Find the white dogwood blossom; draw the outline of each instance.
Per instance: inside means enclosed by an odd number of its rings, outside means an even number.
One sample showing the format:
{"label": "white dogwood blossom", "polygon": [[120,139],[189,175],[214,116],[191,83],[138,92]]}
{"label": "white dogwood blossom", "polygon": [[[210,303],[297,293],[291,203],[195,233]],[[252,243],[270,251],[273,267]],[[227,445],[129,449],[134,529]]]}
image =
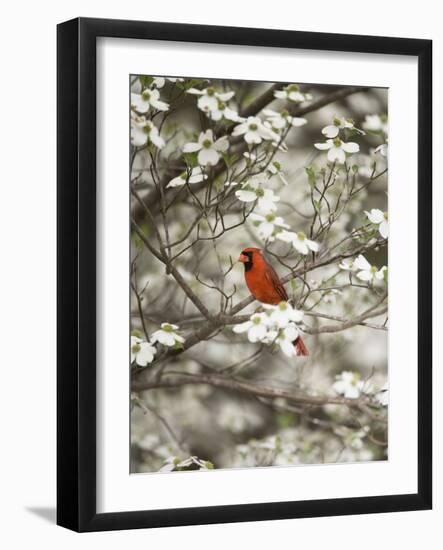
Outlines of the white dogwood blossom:
{"label": "white dogwood blossom", "polygon": [[354,263],[352,260],[348,259],[344,259],[339,263],[339,267],[341,270],[348,271],[354,271],[357,269],[354,265]]}
{"label": "white dogwood blossom", "polygon": [[262,341],[266,338],[268,334],[269,320],[269,316],[265,313],[254,313],[249,320],[245,322],[240,324],[234,325],[233,330],[234,332],[239,334],[247,332],[248,340],[253,343],[257,342]]}
{"label": "white dogwood blossom", "polygon": [[353,142],[345,142],[337,137],[333,139],[329,139],[323,143],[315,143],[314,146],[319,150],[328,150],[327,157],[330,162],[337,162],[340,164],[344,164],[346,160],[346,153],[350,154],[357,153],[360,149],[358,144]]}
{"label": "white dogwood blossom", "polygon": [[299,86],[296,84],[290,84],[282,89],[274,92],[274,97],[278,99],[285,99],[291,102],[299,104],[308,101],[312,99],[312,95],[309,93],[305,93],[301,92]]}
{"label": "white dogwood blossom", "polygon": [[268,165],[266,169],[269,174],[271,177],[275,175],[277,175],[282,183],[285,185],[288,185],[288,181],[287,181],[281,165],[277,160],[274,160]]}
{"label": "white dogwood blossom", "polygon": [[200,96],[197,102],[197,105],[199,109],[207,114],[210,119],[217,121],[224,119],[235,122],[240,122],[244,120],[238,113],[226,103],[234,96],[235,92],[231,91],[227,92],[217,92],[212,86],[201,90],[194,88],[190,88],[187,93]]}
{"label": "white dogwood blossom", "polygon": [[346,119],[343,117],[334,116],[332,124],[327,126],[322,129],[322,134],[328,138],[336,138],[339,134],[340,130],[346,129],[353,130],[361,135],[366,134],[361,129],[356,128],[352,119]]}
{"label": "white dogwood blossom", "polygon": [[371,209],[371,212],[365,211],[365,213],[371,223],[377,226],[380,234],[384,239],[388,238],[389,231],[388,222],[388,216],[387,212],[383,212],[378,209]]}
{"label": "white dogwood blossom", "polygon": [[276,238],[284,242],[291,243],[297,251],[306,256],[310,251],[315,252],[319,251],[319,244],[307,238],[303,232],[294,232],[284,230],[276,234]]}
{"label": "white dogwood blossom", "polygon": [[187,183],[190,185],[194,184],[199,183],[207,179],[208,175],[203,173],[200,167],[193,167],[189,172],[185,171],[181,174],[173,179],[168,183],[167,188],[183,186]]}
{"label": "white dogwood blossom", "polygon": [[247,333],[248,340],[252,343],[260,342],[266,345],[276,345],[286,356],[291,357],[297,354],[294,343],[299,335],[299,332],[296,323],[301,323],[304,313],[292,307],[290,303],[284,301],[277,305],[263,304],[264,312],[256,313],[252,314],[249,320],[240,324],[234,326],[232,330],[238,334]]}
{"label": "white dogwood blossom", "polygon": [[151,86],[154,87],[159,88],[157,89],[163,88],[167,80],[168,81],[174,83],[178,82],[182,82],[185,80],[182,78],[175,78],[167,77],[169,78],[161,77],[154,77]]}
{"label": "white dogwood blossom", "polygon": [[292,117],[287,110],[279,112],[269,109],[264,109],[263,112],[267,119],[271,125],[272,129],[279,131],[286,128],[290,125],[294,127],[300,127],[306,124],[307,122],[306,118],[296,117]]}
{"label": "white dogwood blossom", "polygon": [[388,155],[388,142],[386,139],[386,143],[384,143],[378,146],[374,151],[375,153],[379,153],[384,157],[386,158]]}
{"label": "white dogwood blossom", "polygon": [[153,343],[158,342],[168,347],[172,347],[183,344],[186,340],[176,332],[180,328],[176,325],[167,323],[162,323],[160,329],[156,331],[152,334],[151,339]]}
{"label": "white dogwood blossom", "polygon": [[240,122],[244,120],[243,118],[239,116],[238,112],[232,109],[223,102],[219,101],[217,109],[211,110],[208,114],[209,118],[215,121],[223,120],[223,118],[229,121],[236,122]]}
{"label": "white dogwood blossom", "polygon": [[161,137],[157,128],[152,121],[148,120],[143,116],[139,116],[132,112],[131,113],[131,143],[135,146],[143,146],[149,143],[151,143],[160,149],[166,144]]}
{"label": "white dogwood blossom", "polygon": [[260,237],[264,240],[268,240],[271,242],[275,240],[275,233],[277,233],[283,229],[289,229],[290,226],[284,222],[283,218],[277,216],[272,212],[265,215],[266,216],[252,212],[250,215],[250,219],[252,219],[254,224],[257,228],[258,233]]}
{"label": "white dogwood blossom", "polygon": [[357,271],[357,277],[361,280],[368,282],[384,281],[387,271],[386,265],[379,269],[375,266],[371,266],[371,265],[361,253],[354,261],[353,265],[354,265]]}
{"label": "white dogwood blossom", "polygon": [[135,361],[137,365],[144,367],[148,364],[152,362],[156,353],[156,348],[149,342],[143,340],[137,336],[131,335],[131,365]]}
{"label": "white dogwood blossom", "polygon": [[260,144],[263,140],[267,140],[279,142],[280,140],[280,136],[265,125],[259,117],[249,116],[247,120],[234,127],[232,134],[234,136],[243,136],[244,140],[249,144]]}
{"label": "white dogwood blossom", "polygon": [[300,323],[303,318],[303,312],[292,307],[289,302],[282,301],[277,305],[264,304],[263,307],[267,313],[269,317],[271,322],[279,328],[285,328],[290,322]]}
{"label": "white dogwood blossom", "polygon": [[197,105],[200,110],[206,113],[210,113],[219,109],[220,102],[224,103],[228,101],[235,95],[235,91],[224,92],[220,92],[216,91],[214,87],[209,87],[202,90],[194,88],[190,88],[187,92],[188,94],[200,96],[197,102]]}
{"label": "white dogwood blossom", "polygon": [[386,115],[375,114],[365,115],[365,120],[362,125],[364,129],[370,132],[377,133],[382,133],[386,135],[388,134],[388,121]]}
{"label": "white dogwood blossom", "polygon": [[264,215],[274,212],[277,208],[275,203],[279,201],[280,197],[274,194],[273,189],[268,189],[261,187],[261,178],[251,178],[242,184],[242,189],[235,192],[236,197],[243,202],[252,202],[257,201],[257,210]]}
{"label": "white dogwood blossom", "polygon": [[214,166],[219,161],[221,152],[225,152],[228,148],[229,144],[227,136],[224,136],[214,141],[213,131],[209,129],[205,132],[201,132],[197,142],[192,142],[186,143],[183,147],[183,152],[185,153],[198,152],[198,163],[202,166],[210,165]]}
{"label": "white dogwood blossom", "polygon": [[364,388],[364,382],[360,379],[360,375],[358,373],[349,371],[344,371],[335,377],[336,380],[332,386],[333,390],[338,394],[342,395],[347,398],[354,399],[359,398]]}
{"label": "white dogwood blossom", "polygon": [[248,183],[243,188],[235,192],[235,196],[242,202],[252,202],[257,201],[257,210],[263,214],[268,214],[278,209],[276,204],[281,198],[277,196],[272,189],[264,189],[261,187],[254,187]]}
{"label": "white dogwood blossom", "polygon": [[153,89],[146,89],[140,94],[132,92],[131,95],[131,107],[137,111],[137,112],[145,114],[151,109],[161,111],[166,111],[169,109],[169,105],[167,103],[160,100],[160,92],[155,88]]}

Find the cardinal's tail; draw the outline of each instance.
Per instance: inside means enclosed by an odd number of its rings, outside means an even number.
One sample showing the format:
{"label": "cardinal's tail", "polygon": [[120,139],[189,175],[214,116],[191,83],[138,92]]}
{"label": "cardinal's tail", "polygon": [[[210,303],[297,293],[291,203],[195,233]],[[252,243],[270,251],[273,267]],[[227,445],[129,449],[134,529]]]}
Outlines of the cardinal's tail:
{"label": "cardinal's tail", "polygon": [[309,352],[302,338],[299,336],[294,342],[295,351],[297,356],[309,356]]}

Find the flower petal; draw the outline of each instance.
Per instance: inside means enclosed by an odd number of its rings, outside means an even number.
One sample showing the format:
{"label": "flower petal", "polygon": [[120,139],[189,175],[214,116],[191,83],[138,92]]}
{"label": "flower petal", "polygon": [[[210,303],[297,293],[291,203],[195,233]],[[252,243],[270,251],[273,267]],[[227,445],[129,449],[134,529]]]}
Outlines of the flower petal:
{"label": "flower petal", "polygon": [[223,136],[216,141],[215,142],[213,147],[218,151],[223,152],[227,150],[229,146],[229,144],[227,136]]}
{"label": "flower petal", "polygon": [[208,164],[213,166],[216,165],[220,157],[218,153],[215,149],[211,148],[209,149],[203,148],[199,151],[198,156],[198,160],[199,164],[204,166]]}
{"label": "flower petal", "polygon": [[354,261],[353,263],[354,267],[363,270],[367,271],[371,269],[371,266],[364,256],[360,254]]}
{"label": "flower petal", "polygon": [[385,219],[384,214],[381,210],[377,209],[373,209],[369,212],[365,211],[365,213],[370,221],[371,223],[378,224],[382,223]]}
{"label": "flower petal", "polygon": [[346,142],[348,143],[342,142],[341,147],[345,152],[350,153],[355,153],[359,151],[360,149],[359,145],[357,143],[351,142]]}
{"label": "flower petal", "polygon": [[235,192],[235,194],[239,200],[240,200],[244,202],[252,202],[256,200],[257,196],[255,192],[253,191],[244,190],[240,190]]}
{"label": "flower petal", "polygon": [[244,137],[245,141],[249,144],[260,144],[262,140],[262,139],[259,134],[255,131],[247,131]]}
{"label": "flower petal", "polygon": [[217,110],[218,106],[218,101],[216,97],[212,96],[203,95],[198,99],[197,104],[199,109],[206,112],[214,110]]}
{"label": "flower petal", "polygon": [[339,127],[335,125],[331,125],[324,127],[322,130],[322,134],[329,138],[334,138],[338,136],[339,132]]}
{"label": "flower petal", "polygon": [[389,235],[389,229],[388,222],[389,221],[385,220],[379,225],[379,231],[381,236],[385,239],[387,239]]}
{"label": "flower petal", "polygon": [[228,91],[230,92],[218,93],[216,94],[218,98],[222,101],[229,101],[235,94],[235,92],[233,91]]}
{"label": "flower petal", "polygon": [[314,146],[316,148],[319,150],[327,150],[331,149],[332,146],[333,148],[333,143],[329,141],[328,142],[322,143],[315,143]]}
{"label": "flower petal", "polygon": [[152,344],[148,342],[143,342],[145,343],[140,344],[140,350],[137,354],[136,361],[139,366],[145,366],[153,361],[156,352],[156,348]]}
{"label": "flower petal", "polygon": [[243,323],[241,323],[236,325],[232,328],[233,332],[238,333],[243,333],[249,330],[249,329],[252,325],[251,321],[247,321]]}
{"label": "flower petal", "polygon": [[306,123],[307,125],[307,121],[305,118],[297,117],[292,117],[291,120],[291,125],[295,127],[300,127],[305,125]]}
{"label": "flower petal", "polygon": [[250,342],[254,343],[262,340],[267,334],[267,327],[263,324],[258,324],[252,323],[252,325],[248,332],[248,338]]}
{"label": "flower petal", "polygon": [[204,95],[205,93],[205,91],[203,90],[199,90],[195,88],[189,88],[186,93],[196,95]]}
{"label": "flower petal", "polygon": [[366,281],[371,281],[373,277],[372,273],[369,271],[361,271],[357,273],[357,277],[361,280]]}
{"label": "flower petal", "polygon": [[345,163],[346,158],[344,150],[340,147],[333,146],[328,152],[327,157],[330,162],[337,162],[341,164]]}
{"label": "flower petal", "polygon": [[183,152],[187,153],[199,151],[202,147],[203,146],[199,143],[192,142],[184,144],[183,148]]}
{"label": "flower petal", "polygon": [[284,242],[291,243],[297,238],[297,235],[293,232],[284,230],[280,232],[275,236],[279,239]]}
{"label": "flower petal", "polygon": [[273,223],[265,221],[265,222],[261,223],[259,227],[259,233],[262,238],[265,239],[269,238],[272,234],[274,230],[274,226]]}
{"label": "flower petal", "polygon": [[309,247],[311,251],[316,252],[319,250],[319,244],[311,240],[307,239],[306,241],[308,246]]}
{"label": "flower petal", "polygon": [[284,354],[288,357],[293,357],[296,353],[295,348],[292,342],[286,339],[279,339],[278,341],[280,348]]}
{"label": "flower petal", "polygon": [[232,135],[235,136],[241,135],[245,133],[248,129],[248,127],[247,123],[244,122],[240,124],[236,126],[235,126],[232,132]]}

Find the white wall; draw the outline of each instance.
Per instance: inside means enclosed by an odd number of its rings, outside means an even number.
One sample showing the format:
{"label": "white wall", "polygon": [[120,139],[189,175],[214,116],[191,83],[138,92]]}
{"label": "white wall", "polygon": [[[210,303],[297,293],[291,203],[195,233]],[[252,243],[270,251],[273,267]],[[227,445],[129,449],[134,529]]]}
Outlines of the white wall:
{"label": "white wall", "polygon": [[[2,526],[0,540],[8,538],[7,548],[26,548],[26,544],[56,548],[95,548],[99,542],[109,549],[138,544],[151,548],[219,548],[247,546],[261,549],[280,544],[292,548],[304,546],[345,550],[351,548],[367,549],[425,545],[431,549],[441,546],[442,485],[440,475],[435,471],[435,510],[425,512],[301,520],[82,535],[76,535],[57,527],[42,516],[54,517],[55,493],[55,54],[55,23],[80,15],[84,16],[166,21],[428,38],[434,39],[434,98],[443,98],[443,40],[438,3],[426,0],[419,3],[372,0],[363,3],[347,0],[336,2],[317,0],[312,3],[277,0],[271,3],[230,0],[170,0],[166,2],[78,1],[53,2],[26,0],[2,5],[0,112],[0,147],[1,193],[0,197],[1,272],[0,298],[1,324],[1,412],[0,493]],[[435,151],[443,151],[443,141],[439,126],[443,121],[441,100],[434,105]],[[435,463],[442,462],[440,422],[443,407],[436,402],[435,414],[440,433],[435,445]],[[440,214],[442,198],[441,186],[435,188],[434,210]],[[435,402],[441,393],[442,374],[435,372]],[[439,287],[434,290],[435,310],[443,308]],[[440,182],[442,177],[441,163],[435,162],[434,182]],[[440,216],[436,221],[436,241],[443,227]],[[440,354],[436,343],[434,368],[437,372]],[[437,266],[435,281],[442,278],[441,266]],[[435,320],[435,335],[439,333],[439,313]]]}

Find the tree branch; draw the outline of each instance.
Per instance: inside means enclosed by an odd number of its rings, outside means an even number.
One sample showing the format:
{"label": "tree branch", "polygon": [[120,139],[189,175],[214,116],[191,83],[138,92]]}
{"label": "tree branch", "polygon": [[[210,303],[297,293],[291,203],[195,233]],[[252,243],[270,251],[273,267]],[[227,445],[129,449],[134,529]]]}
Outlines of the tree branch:
{"label": "tree branch", "polygon": [[134,230],[143,243],[158,260],[165,264],[168,270],[191,301],[202,314],[206,318],[210,321],[212,321],[213,317],[198,296],[194,293],[178,270],[158,251],[153,247],[140,228],[134,220],[132,220],[132,226]]}
{"label": "tree branch", "polygon": [[156,388],[172,388],[190,384],[194,385],[199,384],[208,384],[215,387],[253,395],[265,398],[282,398],[301,405],[318,406],[329,404],[343,405],[359,409],[362,405],[366,405],[371,402],[366,396],[357,399],[353,399],[337,396],[322,396],[301,394],[297,394],[284,390],[276,388],[263,387],[252,384],[247,381],[213,374],[197,374],[165,372],[160,380],[149,380],[140,377],[133,380],[132,391],[143,391]]}

